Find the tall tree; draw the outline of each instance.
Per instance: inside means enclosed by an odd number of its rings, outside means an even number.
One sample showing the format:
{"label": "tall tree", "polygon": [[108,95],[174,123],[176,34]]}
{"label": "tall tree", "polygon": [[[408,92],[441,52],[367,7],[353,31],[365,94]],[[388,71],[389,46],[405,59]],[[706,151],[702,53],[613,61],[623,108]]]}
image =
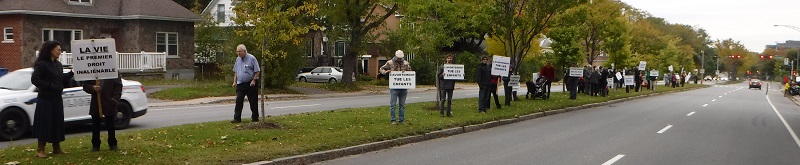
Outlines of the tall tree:
{"label": "tall tree", "polygon": [[532,44],[536,37],[541,34],[547,29],[555,15],[562,12],[571,7],[586,2],[582,0],[574,1],[576,0],[494,0],[490,2],[494,7],[491,22],[493,25],[490,35],[498,36],[505,47],[506,56],[511,57],[511,65],[518,67],[525,57],[528,51],[532,48]]}
{"label": "tall tree", "polygon": [[622,65],[629,55],[628,45],[629,43],[628,28],[626,22],[622,16],[622,5],[618,1],[604,0],[596,0],[591,3],[585,3],[568,10],[562,15],[564,20],[562,26],[576,26],[580,28],[579,33],[580,42],[586,55],[585,59],[588,64],[592,64],[598,56],[605,54],[618,57],[615,62]]}
{"label": "tall tree", "polygon": [[[356,61],[359,53],[364,52],[365,44],[375,38],[371,36],[371,32],[382,25],[387,18],[395,14],[399,7],[396,2],[390,3],[383,3],[379,0],[321,0],[321,22],[325,23],[326,29],[331,29],[331,36],[339,38],[345,39],[347,44],[343,58],[343,66],[344,72],[343,77],[352,77],[354,73]],[[353,85],[354,83],[350,78],[344,78],[342,82],[348,85]]]}
{"label": "tall tree", "polygon": [[752,54],[740,43],[732,39],[728,39],[724,40],[719,40],[714,43],[718,55],[718,59],[722,60],[723,64],[727,66],[726,68],[730,80],[736,80],[737,75],[749,69],[753,62],[754,54]]}

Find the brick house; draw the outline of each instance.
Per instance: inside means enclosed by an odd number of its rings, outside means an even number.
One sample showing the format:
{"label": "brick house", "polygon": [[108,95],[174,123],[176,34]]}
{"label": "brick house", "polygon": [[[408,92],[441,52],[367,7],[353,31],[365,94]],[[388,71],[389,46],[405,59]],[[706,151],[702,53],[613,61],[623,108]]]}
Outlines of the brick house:
{"label": "brick house", "polygon": [[11,71],[22,68],[31,67],[36,57],[36,52],[44,41],[55,40],[62,43],[62,49],[67,53],[71,52],[70,47],[70,41],[75,40],[97,38],[115,38],[118,52],[123,53],[154,52],[166,52],[166,71],[159,71],[166,77],[185,79],[190,79],[194,77],[194,22],[202,21],[200,17],[187,9],[170,0],[0,0],[0,28],[3,28],[3,38],[0,44],[0,68],[7,68]]}

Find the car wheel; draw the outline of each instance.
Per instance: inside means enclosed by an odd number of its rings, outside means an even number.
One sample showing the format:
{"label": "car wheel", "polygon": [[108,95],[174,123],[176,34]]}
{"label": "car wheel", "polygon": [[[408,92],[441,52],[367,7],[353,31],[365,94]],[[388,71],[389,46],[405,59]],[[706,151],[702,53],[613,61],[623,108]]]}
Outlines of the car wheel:
{"label": "car wheel", "polygon": [[128,127],[131,120],[132,114],[132,109],[130,105],[128,103],[124,102],[120,102],[117,106],[117,114],[115,115],[114,128],[118,130],[127,128]]}
{"label": "car wheel", "polygon": [[307,81],[306,77],[300,77],[299,81],[303,82],[307,82]]}
{"label": "car wheel", "polygon": [[0,140],[16,140],[20,139],[29,131],[30,125],[29,120],[25,112],[20,109],[16,108],[9,108],[0,112]]}
{"label": "car wheel", "polygon": [[337,80],[334,78],[330,78],[328,82],[328,83],[333,84],[333,83],[337,83]]}

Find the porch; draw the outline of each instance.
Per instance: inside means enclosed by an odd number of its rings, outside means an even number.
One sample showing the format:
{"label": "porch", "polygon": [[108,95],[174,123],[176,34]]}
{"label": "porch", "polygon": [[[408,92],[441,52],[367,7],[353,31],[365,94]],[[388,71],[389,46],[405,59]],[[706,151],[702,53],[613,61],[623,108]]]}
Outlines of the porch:
{"label": "porch", "polygon": [[[162,52],[143,52],[137,53],[118,53],[118,71],[122,74],[129,73],[163,73],[167,71],[166,62],[167,57],[166,53]],[[59,57],[59,61],[64,65],[73,65],[73,57],[72,53],[62,52],[61,56]],[[35,53],[38,54],[38,51]]]}

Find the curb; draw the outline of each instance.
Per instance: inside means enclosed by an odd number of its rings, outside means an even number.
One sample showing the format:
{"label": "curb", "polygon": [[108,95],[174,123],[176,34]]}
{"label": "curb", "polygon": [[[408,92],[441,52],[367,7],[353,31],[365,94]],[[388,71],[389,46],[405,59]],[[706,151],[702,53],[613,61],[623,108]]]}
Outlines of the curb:
{"label": "curb", "polygon": [[636,96],[589,104],[535,113],[521,116],[514,118],[491,121],[485,123],[451,128],[429,132],[421,135],[417,135],[359,145],[336,149],[280,158],[272,160],[248,163],[250,165],[279,165],[302,164],[310,164],[348,156],[360,154],[391,148],[397,146],[451,136],[500,126],[562,113],[604,106],[628,101],[643,98],[668,94],[710,87],[710,85],[698,87],[682,89],[673,91]]}

